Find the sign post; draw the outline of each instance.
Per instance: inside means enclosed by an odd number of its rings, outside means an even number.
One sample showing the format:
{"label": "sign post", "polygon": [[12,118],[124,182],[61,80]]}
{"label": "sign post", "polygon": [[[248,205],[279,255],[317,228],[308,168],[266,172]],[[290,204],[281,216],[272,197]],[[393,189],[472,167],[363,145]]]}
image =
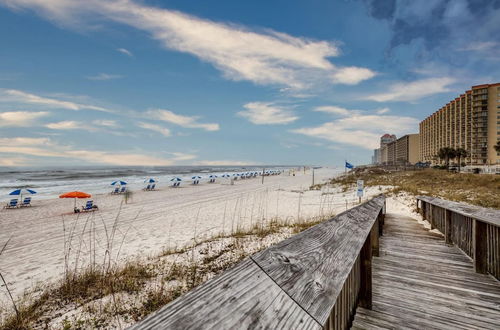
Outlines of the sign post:
{"label": "sign post", "polygon": [[364,180],[357,180],[357,195],[359,198],[359,203],[361,203],[361,198],[363,197],[364,187]]}

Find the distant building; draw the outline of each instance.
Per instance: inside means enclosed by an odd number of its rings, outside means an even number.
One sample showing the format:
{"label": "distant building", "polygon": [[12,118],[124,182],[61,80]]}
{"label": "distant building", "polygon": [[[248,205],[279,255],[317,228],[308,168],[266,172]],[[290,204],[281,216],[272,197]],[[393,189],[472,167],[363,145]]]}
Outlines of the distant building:
{"label": "distant building", "polygon": [[396,135],[386,134],[384,134],[380,139],[380,147],[382,147],[392,142],[396,141]]}
{"label": "distant building", "polygon": [[408,134],[396,140],[396,156],[395,163],[399,165],[403,165],[414,164],[420,161],[420,141],[419,134]]}
{"label": "distant building", "polygon": [[437,154],[442,147],[464,148],[469,154],[463,161],[468,165],[500,164],[500,154],[495,151],[494,146],[500,139],[500,83],[472,86],[472,88],[459,96],[425,119],[420,124],[420,156],[422,161],[427,161],[438,164]]}
{"label": "distant building", "polygon": [[374,153],[372,157],[372,163],[375,164],[386,164],[389,162],[388,155],[389,157],[388,150],[384,150],[387,146],[389,144],[397,140],[395,135],[388,134],[384,134],[380,139],[380,148],[376,149],[374,149]]}
{"label": "distant building", "polygon": [[383,163],[386,165],[394,165],[396,162],[396,157],[397,151],[396,149],[397,141],[391,141],[393,142],[389,142],[384,148],[388,149],[387,150],[387,158],[386,162]]}

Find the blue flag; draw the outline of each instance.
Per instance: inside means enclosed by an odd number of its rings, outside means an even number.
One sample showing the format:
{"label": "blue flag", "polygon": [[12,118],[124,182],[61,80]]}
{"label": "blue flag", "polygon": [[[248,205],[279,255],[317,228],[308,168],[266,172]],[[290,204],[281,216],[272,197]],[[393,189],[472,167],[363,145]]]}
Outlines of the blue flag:
{"label": "blue flag", "polygon": [[354,167],[354,166],[348,162],[346,160],[345,165],[345,167],[349,169],[355,168]]}

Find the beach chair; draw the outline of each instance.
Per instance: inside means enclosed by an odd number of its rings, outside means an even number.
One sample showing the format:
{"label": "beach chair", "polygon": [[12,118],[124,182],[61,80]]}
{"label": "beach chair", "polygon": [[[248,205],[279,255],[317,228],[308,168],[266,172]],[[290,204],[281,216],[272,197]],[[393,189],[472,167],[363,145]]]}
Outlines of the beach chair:
{"label": "beach chair", "polygon": [[117,187],[114,189],[115,190],[110,193],[112,194],[119,194],[119,189],[121,188]]}
{"label": "beach chair", "polygon": [[152,184],[150,190],[155,190],[155,188],[156,184]]}
{"label": "beach chair", "polygon": [[31,197],[25,197],[21,205],[19,206],[24,207],[31,206]]}
{"label": "beach chair", "polygon": [[16,199],[11,199],[9,203],[5,206],[3,207],[6,208],[17,208],[18,206],[18,200]]}
{"label": "beach chair", "polygon": [[82,206],[82,210],[83,212],[94,211],[98,209],[99,208],[95,205],[94,205],[92,200],[89,200],[83,208]]}
{"label": "beach chair", "polygon": [[147,191],[151,190],[151,186],[149,183],[146,188],[143,189],[146,191]]}
{"label": "beach chair", "polygon": [[119,193],[125,193],[126,192],[126,188],[127,187],[123,186],[120,191]]}

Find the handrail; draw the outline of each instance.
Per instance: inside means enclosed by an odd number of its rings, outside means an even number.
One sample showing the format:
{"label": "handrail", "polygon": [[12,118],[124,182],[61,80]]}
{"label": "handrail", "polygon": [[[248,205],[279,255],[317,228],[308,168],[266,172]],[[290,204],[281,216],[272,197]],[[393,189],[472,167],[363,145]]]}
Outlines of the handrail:
{"label": "handrail", "polygon": [[488,273],[500,280],[500,210],[490,209],[455,202],[427,196],[417,196],[417,207],[423,218],[431,223],[431,228],[435,228],[444,233],[446,244],[454,244],[460,248],[463,252],[473,259],[474,265],[476,272],[486,274]]}
{"label": "handrail", "polygon": [[346,329],[350,326],[357,306],[371,308],[371,263],[372,255],[378,256],[379,250],[378,239],[382,232],[385,210],[385,197],[381,195],[366,202],[243,260],[232,268],[210,280],[165,306],[142,321],[131,327],[131,329],[233,329],[237,328],[302,329]]}

